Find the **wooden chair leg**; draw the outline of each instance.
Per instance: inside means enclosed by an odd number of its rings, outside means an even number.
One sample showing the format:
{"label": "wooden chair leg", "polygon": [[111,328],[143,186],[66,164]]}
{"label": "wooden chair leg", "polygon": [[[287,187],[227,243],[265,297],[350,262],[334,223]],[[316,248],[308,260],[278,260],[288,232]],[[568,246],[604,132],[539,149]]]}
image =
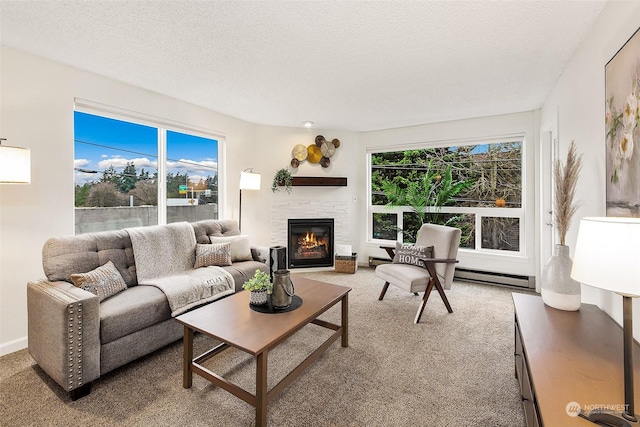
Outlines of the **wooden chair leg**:
{"label": "wooden chair leg", "polygon": [[451,306],[446,295],[442,286],[436,276],[435,282],[435,286],[443,301],[449,313],[453,313],[452,307]]}
{"label": "wooden chair leg", "polygon": [[389,286],[389,282],[385,282],[385,283],[379,296],[378,300],[382,300],[384,297]]}
{"label": "wooden chair leg", "polygon": [[431,292],[434,286],[434,282],[432,278],[429,282],[419,306],[418,311],[414,320],[414,323],[418,324],[425,308],[427,302]]}

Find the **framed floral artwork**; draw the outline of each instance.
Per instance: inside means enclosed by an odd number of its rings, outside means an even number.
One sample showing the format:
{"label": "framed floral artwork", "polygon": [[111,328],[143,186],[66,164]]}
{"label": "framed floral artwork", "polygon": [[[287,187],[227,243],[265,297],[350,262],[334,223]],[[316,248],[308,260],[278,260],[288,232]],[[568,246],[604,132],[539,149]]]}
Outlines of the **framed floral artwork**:
{"label": "framed floral artwork", "polygon": [[606,134],[606,172],[607,176],[606,193],[606,216],[640,217],[640,111],[639,107],[640,103],[640,28],[631,37],[605,66],[605,82],[606,104],[605,124]]}

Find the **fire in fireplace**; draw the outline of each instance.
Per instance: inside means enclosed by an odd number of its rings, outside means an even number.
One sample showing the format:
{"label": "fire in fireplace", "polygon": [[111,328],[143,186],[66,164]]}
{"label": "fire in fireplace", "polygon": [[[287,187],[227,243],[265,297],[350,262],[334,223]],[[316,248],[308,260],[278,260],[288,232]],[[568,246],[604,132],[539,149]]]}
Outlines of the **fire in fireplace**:
{"label": "fire in fireplace", "polygon": [[289,268],[322,267],[329,266],[333,266],[334,238],[334,221],[332,218],[312,219],[288,219],[288,262]]}

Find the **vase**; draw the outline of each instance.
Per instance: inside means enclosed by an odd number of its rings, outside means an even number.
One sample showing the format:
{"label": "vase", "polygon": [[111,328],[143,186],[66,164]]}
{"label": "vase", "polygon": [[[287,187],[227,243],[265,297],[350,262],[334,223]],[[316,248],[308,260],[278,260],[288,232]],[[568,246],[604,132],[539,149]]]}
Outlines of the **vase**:
{"label": "vase", "polygon": [[568,311],[574,311],[579,310],[581,303],[581,287],[580,283],[572,279],[570,275],[572,267],[572,260],[570,256],[569,246],[556,244],[554,254],[547,262],[544,267],[542,275],[541,294],[544,303],[549,306],[558,309]]}
{"label": "vase", "polygon": [[267,303],[268,295],[268,293],[266,289],[258,291],[250,291],[250,304],[255,305],[263,305]]}

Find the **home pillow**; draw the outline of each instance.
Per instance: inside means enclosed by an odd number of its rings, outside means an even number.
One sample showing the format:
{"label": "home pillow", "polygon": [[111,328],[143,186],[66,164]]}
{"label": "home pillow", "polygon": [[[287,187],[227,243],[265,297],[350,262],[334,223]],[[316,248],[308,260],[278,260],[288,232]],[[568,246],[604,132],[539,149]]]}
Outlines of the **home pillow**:
{"label": "home pillow", "polygon": [[211,236],[210,239],[211,243],[225,243],[229,242],[231,245],[231,258],[232,262],[252,260],[252,258],[248,235],[238,235],[234,236]]}
{"label": "home pillow", "polygon": [[196,244],[196,256],[194,268],[197,268],[211,266],[228,266],[232,265],[231,250],[231,243],[227,242],[228,243],[206,244]]}
{"label": "home pillow", "polygon": [[393,263],[407,264],[425,268],[424,264],[419,258],[432,258],[434,247],[432,246],[422,246],[411,244],[396,242],[396,248],[395,255],[393,259]]}
{"label": "home pillow", "polygon": [[107,263],[93,270],[86,273],[71,274],[71,279],[74,285],[99,296],[99,302],[128,288],[120,273],[112,262],[108,261]]}

